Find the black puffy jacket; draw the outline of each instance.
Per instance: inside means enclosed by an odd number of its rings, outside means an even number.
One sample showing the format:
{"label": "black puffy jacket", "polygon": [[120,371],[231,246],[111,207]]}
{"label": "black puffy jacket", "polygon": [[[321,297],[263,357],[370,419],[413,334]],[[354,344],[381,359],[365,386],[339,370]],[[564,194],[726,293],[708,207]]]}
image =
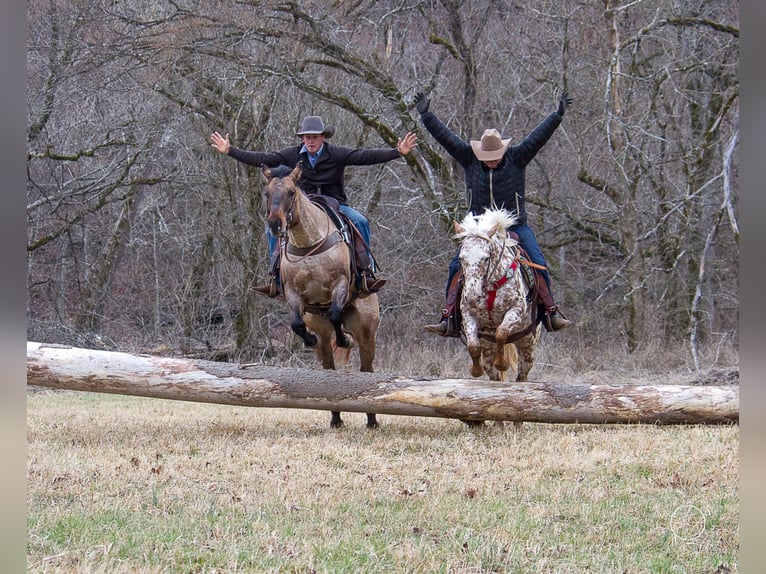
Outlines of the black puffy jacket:
{"label": "black puffy jacket", "polygon": [[561,123],[562,117],[556,111],[550,114],[518,145],[509,146],[497,168],[491,169],[476,157],[470,144],[459,137],[435,116],[434,112],[428,111],[421,115],[421,120],[428,131],[464,169],[468,207],[470,212],[477,215],[482,213],[494,203],[498,208],[505,208],[519,217],[519,224],[526,223],[527,217],[525,206],[525,169],[538,152],[547,142]]}

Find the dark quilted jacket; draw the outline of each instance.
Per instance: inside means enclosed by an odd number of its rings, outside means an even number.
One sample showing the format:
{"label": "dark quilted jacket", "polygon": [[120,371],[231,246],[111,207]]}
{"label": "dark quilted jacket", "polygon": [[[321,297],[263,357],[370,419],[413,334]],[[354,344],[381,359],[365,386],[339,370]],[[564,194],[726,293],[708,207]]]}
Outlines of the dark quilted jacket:
{"label": "dark quilted jacket", "polygon": [[555,112],[546,117],[521,143],[508,147],[500,165],[495,169],[490,169],[477,159],[470,144],[455,134],[432,113],[428,111],[420,117],[427,130],[464,169],[468,206],[471,213],[480,214],[491,205],[493,197],[496,206],[511,211],[519,216],[519,223],[526,223],[527,217],[525,206],[525,168],[550,138],[562,121],[562,117]]}
{"label": "dark quilted jacket", "polygon": [[298,163],[303,162],[299,186],[308,194],[322,194],[334,197],[343,205],[348,204],[344,186],[344,168],[350,165],[370,165],[384,163],[401,157],[396,148],[355,149],[334,145],[325,141],[323,150],[317,161],[316,166],[312,167],[307,156],[307,152],[301,153],[302,144],[285,148],[276,152],[261,152],[244,150],[231,146],[228,155],[244,163],[257,166],[265,165],[269,167],[284,165],[294,168]]}

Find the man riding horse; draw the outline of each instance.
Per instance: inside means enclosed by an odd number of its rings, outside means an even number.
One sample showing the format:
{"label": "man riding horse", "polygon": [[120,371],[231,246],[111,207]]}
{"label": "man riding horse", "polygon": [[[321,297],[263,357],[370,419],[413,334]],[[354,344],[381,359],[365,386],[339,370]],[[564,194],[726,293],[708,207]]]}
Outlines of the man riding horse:
{"label": "man riding horse", "polygon": [[[549,332],[566,328],[572,324],[559,310],[553,299],[545,258],[527,221],[525,206],[525,168],[550,138],[561,122],[566,109],[573,102],[565,92],[561,97],[557,111],[550,114],[518,145],[510,146],[510,139],[503,139],[495,128],[485,130],[480,141],[465,141],[453,132],[429,109],[430,101],[419,91],[414,100],[421,120],[428,131],[464,169],[469,212],[479,216],[487,209],[503,208],[517,216],[517,222],[509,229],[517,234],[520,244],[544,280],[538,286],[544,309],[544,324]],[[457,297],[460,262],[457,251],[450,264],[446,293],[446,303],[439,323],[424,327],[428,331],[443,336],[459,336],[459,326],[455,313]]]}
{"label": "man riding horse", "polygon": [[[344,171],[347,166],[380,164],[405,156],[418,144],[415,133],[407,133],[403,139],[398,139],[396,148],[351,148],[333,144],[327,141],[336,132],[332,126],[325,127],[320,116],[308,116],[303,119],[301,127],[296,133],[302,140],[301,144],[287,147],[277,151],[260,152],[243,150],[231,145],[228,134],[222,136],[216,131],[210,137],[214,149],[248,165],[273,167],[284,165],[293,168],[300,163],[302,167],[299,185],[306,194],[312,194],[329,196],[339,201],[341,213],[346,216],[365,244],[357,257],[358,281],[360,290],[364,293],[376,293],[383,287],[387,280],[375,278],[375,260],[369,251],[370,239],[370,229],[368,219],[358,211],[349,206],[344,184]],[[254,287],[254,291],[274,297],[282,293],[279,278],[279,258],[280,252],[277,240],[267,229],[267,236],[271,258],[270,271],[270,281],[268,285]]]}

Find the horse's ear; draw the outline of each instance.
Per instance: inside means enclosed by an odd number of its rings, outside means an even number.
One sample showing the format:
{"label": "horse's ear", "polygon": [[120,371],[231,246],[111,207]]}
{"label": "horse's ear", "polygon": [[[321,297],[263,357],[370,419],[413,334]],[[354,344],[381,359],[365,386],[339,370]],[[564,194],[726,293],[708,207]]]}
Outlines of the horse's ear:
{"label": "horse's ear", "polygon": [[293,170],[290,175],[291,178],[294,182],[299,180],[301,173],[301,163],[299,162]]}
{"label": "horse's ear", "polygon": [[457,235],[465,231],[465,228],[462,226],[460,224],[457,220],[454,220],[453,223],[454,229]]}
{"label": "horse's ear", "polygon": [[266,179],[267,181],[271,179],[272,175],[271,170],[267,165],[263,164],[262,163],[261,169],[262,173]]}

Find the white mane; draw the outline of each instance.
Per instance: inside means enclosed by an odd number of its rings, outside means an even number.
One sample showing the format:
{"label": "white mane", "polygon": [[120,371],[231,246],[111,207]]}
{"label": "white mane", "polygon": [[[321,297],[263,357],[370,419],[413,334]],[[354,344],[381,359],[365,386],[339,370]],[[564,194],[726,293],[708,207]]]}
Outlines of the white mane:
{"label": "white mane", "polygon": [[454,237],[460,239],[470,236],[480,236],[488,238],[493,230],[501,231],[504,233],[507,228],[517,223],[518,217],[503,209],[487,209],[481,215],[467,214],[459,224],[459,228]]}

